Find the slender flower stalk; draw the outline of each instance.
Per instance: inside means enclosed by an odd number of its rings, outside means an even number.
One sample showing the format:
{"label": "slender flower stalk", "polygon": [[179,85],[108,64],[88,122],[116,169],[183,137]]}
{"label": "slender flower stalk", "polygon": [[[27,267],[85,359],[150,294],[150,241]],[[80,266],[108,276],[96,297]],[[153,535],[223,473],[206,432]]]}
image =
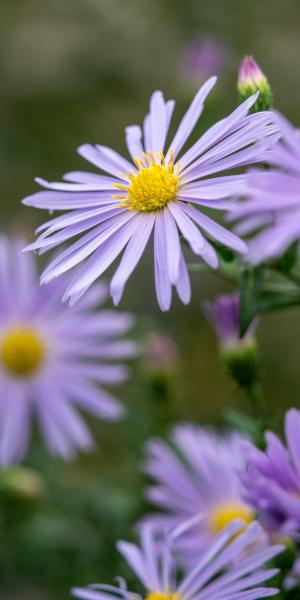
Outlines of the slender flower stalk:
{"label": "slender flower stalk", "polygon": [[[212,268],[218,268],[218,256],[214,247],[214,241],[239,253],[245,253],[247,249],[243,241],[202,212],[201,207],[227,211],[235,206],[231,197],[243,195],[247,188],[247,176],[241,173],[232,174],[232,170],[265,160],[277,135],[272,116],[268,111],[251,115],[247,114],[257,100],[258,93],[249,98],[229,115],[213,125],[188,150],[183,150],[202,113],[207,96],[215,84],[216,78],[212,77],[201,87],[181,121],[171,142],[167,144],[171,119],[175,104],[173,100],[165,101],[162,92],[156,91],[151,97],[149,111],[145,118],[143,126],[133,125],[126,128],[126,140],[131,162],[106,146],[83,144],[78,151],[80,155],[99,169],[101,173],[77,172],[66,173],[64,182],[49,183],[41,179],[36,180],[44,189],[25,199],[24,204],[47,210],[71,211],[66,214],[52,219],[39,228],[39,239],[26,248],[45,252],[65,242],[71,242],[67,248],[52,260],[42,275],[41,282],[47,283],[78,265],[82,266],[74,275],[63,296],[73,304],[106,270],[123,251],[122,258],[111,280],[110,292],[115,304],[119,303],[127,281],[139,262],[153,232],[154,240],[154,269],[156,293],[161,310],[168,310],[171,304],[173,285],[183,303],[189,303],[191,294],[190,283],[180,238],[182,236],[194,254],[200,257]],[[77,242],[71,240],[78,235]]]}

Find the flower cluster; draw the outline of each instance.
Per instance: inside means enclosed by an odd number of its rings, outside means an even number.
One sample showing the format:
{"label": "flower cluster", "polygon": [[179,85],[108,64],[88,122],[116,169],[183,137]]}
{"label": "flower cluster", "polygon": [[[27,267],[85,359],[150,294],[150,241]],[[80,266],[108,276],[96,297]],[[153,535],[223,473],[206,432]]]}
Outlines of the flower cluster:
{"label": "flower cluster", "polygon": [[[213,76],[202,85],[182,118],[175,133],[170,133],[175,101],[165,99],[161,91],[153,92],[143,124],[126,127],[125,135],[130,161],[106,146],[83,144],[77,152],[100,172],[73,171],[64,175],[64,182],[36,181],[43,189],[22,200],[28,206],[60,212],[38,228],[38,239],[24,248],[24,242],[0,236],[0,465],[5,466],[21,461],[26,453],[34,417],[50,453],[70,460],[78,450],[87,451],[93,447],[93,437],[79,413],[80,409],[104,420],[119,420],[125,407],[103,387],[123,383],[129,371],[123,362],[139,353],[137,343],[124,337],[133,326],[133,315],[98,307],[111,297],[116,306],[121,300],[126,284],[153,238],[155,290],[161,311],[170,309],[174,287],[182,303],[188,304],[192,294],[186,253],[190,248],[192,255],[233,282],[237,291],[203,303],[203,311],[215,331],[227,370],[246,396],[252,409],[261,409],[259,359],[255,334],[260,315],[269,308],[300,304],[299,288],[280,293],[263,285],[273,283],[274,263],[300,241],[300,135],[280,113],[271,111],[272,95],[269,83],[252,57],[246,57],[240,68],[238,87],[241,104],[200,136],[197,125],[208,96],[217,81]],[[157,437],[147,441],[142,469],[151,482],[145,487],[146,500],[156,509],[138,520],[139,545],[118,541],[118,549],[145,590],[141,594],[129,591],[123,579],[118,587],[102,584],[73,588],[73,596],[86,600],[254,600],[271,596],[299,585],[300,482],[300,411],[290,408],[285,417],[286,446],[275,433],[266,430],[267,415],[234,415],[241,427],[221,430],[187,423],[176,424],[168,440]],[[179,360],[175,341],[167,333],[149,335],[145,354],[148,373],[158,380],[175,373]],[[0,480],[0,485],[33,498],[41,494],[42,483],[33,470],[21,472],[18,467]],[[65,247],[56,253],[40,277],[30,250],[43,254],[66,243]],[[280,557],[290,542],[295,550],[289,569],[280,571]],[[121,254],[121,258],[108,286],[100,278]],[[227,212],[225,225],[211,218],[214,211]],[[280,271],[295,284],[297,277],[289,267]],[[187,147],[192,133],[196,139]]]}

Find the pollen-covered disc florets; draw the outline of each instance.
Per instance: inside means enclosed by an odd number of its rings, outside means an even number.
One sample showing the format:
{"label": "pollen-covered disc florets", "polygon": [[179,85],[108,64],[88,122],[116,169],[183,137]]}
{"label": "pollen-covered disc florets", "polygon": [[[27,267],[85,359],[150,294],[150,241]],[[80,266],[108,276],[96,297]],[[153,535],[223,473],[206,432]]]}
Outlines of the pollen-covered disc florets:
{"label": "pollen-covered disc florets", "polygon": [[227,526],[235,519],[239,519],[245,523],[245,526],[250,524],[254,519],[254,513],[246,504],[240,503],[234,502],[236,503],[226,503],[216,507],[211,512],[210,517],[210,521],[211,529],[213,533],[217,533]]}
{"label": "pollen-covered disc florets", "polygon": [[9,331],[4,337],[1,344],[1,357],[2,363],[6,370],[16,376],[24,377],[32,375],[40,366],[44,359],[45,353],[44,343],[36,332],[28,328],[21,327]]}
{"label": "pollen-covered disc florets", "polygon": [[170,591],[165,591],[167,592],[153,592],[149,594],[146,598],[146,600],[181,600],[181,597],[179,593]]}
{"label": "pollen-covered disc florets", "polygon": [[129,172],[128,177],[129,181],[128,185],[124,184],[115,184],[115,187],[126,192],[126,195],[118,195],[114,197],[122,200],[121,206],[126,207],[130,210],[136,210],[144,212],[150,212],[163,209],[168,203],[175,200],[179,185],[178,167],[175,169],[171,154],[168,165],[162,152],[157,154],[151,152],[143,154],[143,159],[137,157],[134,161],[138,169],[137,173]]}

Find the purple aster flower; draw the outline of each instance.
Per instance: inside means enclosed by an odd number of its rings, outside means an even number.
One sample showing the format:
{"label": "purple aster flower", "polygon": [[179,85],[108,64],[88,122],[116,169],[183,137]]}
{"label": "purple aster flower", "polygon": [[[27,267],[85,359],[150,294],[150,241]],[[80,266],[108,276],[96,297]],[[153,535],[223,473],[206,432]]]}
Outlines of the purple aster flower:
{"label": "purple aster flower", "polygon": [[72,310],[60,303],[63,281],[55,281],[48,288],[40,287],[33,256],[21,252],[22,241],[9,242],[3,235],[0,239],[0,389],[0,464],[5,465],[21,460],[26,452],[30,433],[32,417],[36,417],[45,442],[50,452],[70,459],[77,449],[88,451],[92,448],[92,438],[84,422],[75,409],[76,406],[106,420],[115,420],[121,417],[123,409],[119,402],[97,384],[115,384],[124,380],[128,374],[124,365],[109,363],[132,356],[137,351],[134,342],[119,338],[132,326],[132,317],[128,314],[107,310],[97,311],[93,310],[106,298],[107,293],[104,284],[93,286],[83,299]]}
{"label": "purple aster flower", "polygon": [[183,53],[182,62],[182,71],[181,75],[185,80],[189,80],[193,85],[199,85],[199,82],[203,81],[213,74],[220,74],[228,67],[231,61],[230,51],[227,45],[219,39],[210,35],[206,34],[189,41]]}
{"label": "purple aster flower", "polygon": [[299,131],[293,127],[281,114],[275,112],[274,116],[282,136],[280,140],[269,153],[267,162],[270,168],[264,171],[254,169],[249,175],[249,188],[246,200],[236,205],[236,209],[229,215],[229,220],[239,222],[235,230],[241,235],[250,236],[249,249],[247,260],[253,264],[258,264],[266,261],[280,258],[285,251],[296,241],[299,245],[300,237],[300,140]]}
{"label": "purple aster flower", "polygon": [[243,497],[257,512],[261,521],[270,532],[291,535],[299,534],[300,524],[300,411],[293,408],[286,413],[285,422],[285,433],[287,444],[287,449],[273,432],[267,432],[265,436],[267,445],[265,451],[261,451],[248,441],[243,443],[244,451],[247,467],[241,474],[241,478],[243,485]]}
{"label": "purple aster flower", "polygon": [[[119,550],[141,583],[145,591],[142,596],[127,590],[125,582],[121,581],[119,587],[100,584],[95,584],[85,588],[76,588],[72,590],[74,596],[83,600],[128,600],[132,599],[139,600],[205,600],[254,600],[258,598],[273,596],[278,592],[276,588],[261,586],[278,573],[278,569],[270,568],[264,569],[265,564],[282,552],[283,547],[279,545],[267,547],[263,549],[254,550],[259,532],[259,527],[258,523],[253,523],[237,538],[233,538],[241,524],[235,522],[230,525],[213,539],[201,556],[196,565],[181,576],[177,575],[176,563],[169,540],[165,540],[159,547],[154,538],[152,531],[147,528],[142,532],[140,546],[125,542],[118,542]],[[249,556],[249,548],[253,550]]]}
{"label": "purple aster flower", "polygon": [[244,463],[240,448],[241,441],[246,439],[235,433],[223,438],[218,435],[212,430],[207,430],[197,426],[185,424],[175,428],[172,437],[173,449],[163,441],[158,439],[148,442],[144,471],[153,478],[154,484],[146,489],[146,498],[163,512],[150,515],[144,519],[159,531],[170,531],[177,529],[183,533],[180,540],[180,548],[192,558],[199,555],[199,550],[219,531],[237,517],[247,524],[254,519],[253,509],[242,498],[240,481],[237,472],[242,469]]}
{"label": "purple aster flower", "polygon": [[132,158],[131,163],[109,147],[85,144],[79,148],[79,154],[108,175],[80,172],[67,173],[63,183],[49,183],[41,179],[37,180],[45,189],[25,199],[24,204],[48,210],[70,210],[68,214],[52,219],[40,228],[41,236],[26,249],[37,249],[44,252],[75,237],[80,237],[52,261],[42,275],[41,283],[46,283],[83,262],[65,292],[64,299],[73,302],[109,267],[124,249],[123,256],[111,280],[110,292],[115,304],[120,301],[126,282],[137,265],[154,231],[154,264],[156,293],[161,310],[169,310],[173,285],[184,304],[190,301],[190,283],[179,235],[181,234],[195,254],[201,257],[213,268],[218,267],[218,256],[209,238],[240,253],[246,252],[245,243],[195,207],[228,210],[234,205],[230,198],[245,193],[247,177],[241,173],[226,175],[226,171],[265,160],[276,131],[270,112],[247,115],[257,98],[257,94],[247,100],[228,116],[215,124],[194,143],[187,151],[183,149],[202,112],[205,99],[217,80],[213,77],[201,87],[181,121],[173,138],[164,153],[175,101],[165,102],[162,92],[157,91],[151,96],[149,113],[145,117],[143,129],[137,125],[126,127],[126,139],[128,150]]}

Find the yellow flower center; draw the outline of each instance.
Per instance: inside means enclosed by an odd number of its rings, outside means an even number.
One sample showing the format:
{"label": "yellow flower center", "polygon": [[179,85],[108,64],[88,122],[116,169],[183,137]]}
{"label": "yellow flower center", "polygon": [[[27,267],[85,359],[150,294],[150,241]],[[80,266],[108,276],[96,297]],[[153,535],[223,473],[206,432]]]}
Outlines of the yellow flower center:
{"label": "yellow flower center", "polygon": [[122,200],[121,207],[126,207],[130,210],[136,210],[144,212],[149,212],[163,209],[168,203],[175,200],[179,185],[179,178],[178,173],[179,165],[175,168],[172,154],[167,165],[163,153],[155,154],[149,151],[148,154],[143,153],[143,160],[137,157],[134,161],[138,169],[138,173],[130,172],[125,176],[128,178],[128,185],[124,184],[115,184],[115,187],[126,193],[112,196]]}
{"label": "yellow flower center", "polygon": [[10,373],[16,376],[24,377],[29,376],[36,371],[43,361],[45,356],[45,349],[44,344],[39,335],[34,331],[25,327],[21,327],[9,331],[2,339],[0,343],[0,356],[5,369]]}
{"label": "yellow flower center", "polygon": [[[245,524],[245,526],[249,524],[254,520],[255,516],[253,512],[249,507],[244,504],[240,503],[229,503],[227,504],[220,505],[212,510],[210,514],[210,528],[213,533],[217,533],[222,530],[225,526],[229,525],[234,519],[241,519]],[[241,531],[243,528],[241,526]]]}
{"label": "yellow flower center", "polygon": [[181,600],[181,596],[177,592],[173,592],[169,591],[169,592],[162,593],[164,592],[154,592],[149,594],[146,598],[146,600]]}

